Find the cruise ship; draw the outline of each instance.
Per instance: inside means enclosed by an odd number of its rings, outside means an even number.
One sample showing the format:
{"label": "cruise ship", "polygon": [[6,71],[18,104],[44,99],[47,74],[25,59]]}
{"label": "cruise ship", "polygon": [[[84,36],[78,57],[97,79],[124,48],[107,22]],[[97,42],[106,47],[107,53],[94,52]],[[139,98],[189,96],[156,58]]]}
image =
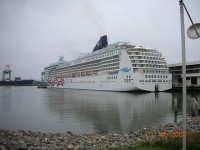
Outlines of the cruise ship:
{"label": "cruise ship", "polygon": [[58,62],[51,64],[44,68],[45,72],[45,77],[48,82],[48,87],[59,88],[79,89],[90,90],[119,91],[134,91],[138,90],[151,91],[164,91],[168,90],[172,88],[172,75],[168,71],[167,63],[165,59],[160,52],[155,49],[151,48],[144,48],[140,46],[132,45],[127,42],[119,42],[108,45],[107,36],[103,35],[97,43],[92,52],[87,54],[83,54],[74,60],[70,61],[63,61],[64,56],[60,57]]}

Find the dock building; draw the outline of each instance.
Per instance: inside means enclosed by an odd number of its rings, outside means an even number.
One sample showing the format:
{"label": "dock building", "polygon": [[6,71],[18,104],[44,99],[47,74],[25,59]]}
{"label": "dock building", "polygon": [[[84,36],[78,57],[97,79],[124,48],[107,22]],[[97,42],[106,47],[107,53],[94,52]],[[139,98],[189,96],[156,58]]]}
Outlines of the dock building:
{"label": "dock building", "polygon": [[[200,61],[194,61],[190,62],[187,62],[186,65],[186,83],[187,87],[196,87],[200,88]],[[172,81],[173,87],[182,87],[182,63],[178,63],[174,64],[170,64],[168,65],[169,69],[169,72],[172,73]]]}

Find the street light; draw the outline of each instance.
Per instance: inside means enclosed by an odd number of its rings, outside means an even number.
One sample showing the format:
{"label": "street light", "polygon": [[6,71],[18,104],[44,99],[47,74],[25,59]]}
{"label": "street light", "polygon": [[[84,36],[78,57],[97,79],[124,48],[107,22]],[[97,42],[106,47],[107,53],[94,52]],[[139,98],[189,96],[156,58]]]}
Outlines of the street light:
{"label": "street light", "polygon": [[182,86],[183,108],[183,132],[182,149],[185,150],[186,150],[186,60],[185,43],[185,33],[184,16],[184,7],[192,24],[192,26],[188,29],[187,34],[189,38],[194,39],[200,38],[200,24],[194,24],[185,5],[184,6],[183,0],[179,0],[180,7],[180,11],[181,29],[181,34],[182,52],[182,84],[183,82]]}
{"label": "street light", "polygon": [[190,39],[196,39],[200,37],[200,23],[195,24],[191,25],[188,29],[187,34]]}

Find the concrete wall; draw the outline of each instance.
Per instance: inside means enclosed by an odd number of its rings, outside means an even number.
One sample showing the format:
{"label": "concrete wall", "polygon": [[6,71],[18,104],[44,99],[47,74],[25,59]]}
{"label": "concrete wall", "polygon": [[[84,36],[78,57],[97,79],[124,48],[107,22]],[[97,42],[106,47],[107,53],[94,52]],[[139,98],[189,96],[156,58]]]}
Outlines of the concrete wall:
{"label": "concrete wall", "polygon": [[187,80],[186,81],[186,85],[191,85],[191,79]]}
{"label": "concrete wall", "polygon": [[173,79],[175,78],[172,79],[172,84],[178,84],[178,79],[177,78]]}
{"label": "concrete wall", "polygon": [[197,78],[197,85],[200,85],[200,76],[198,77]]}

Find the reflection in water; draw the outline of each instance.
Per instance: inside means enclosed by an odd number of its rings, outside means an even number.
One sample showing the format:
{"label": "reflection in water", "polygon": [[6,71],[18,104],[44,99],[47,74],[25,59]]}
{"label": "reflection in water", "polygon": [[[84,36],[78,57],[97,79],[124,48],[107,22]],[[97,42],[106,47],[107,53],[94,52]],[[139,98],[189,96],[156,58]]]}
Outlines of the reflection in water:
{"label": "reflection in water", "polygon": [[[192,103],[191,99],[194,98],[196,99],[199,105],[200,105],[200,95],[199,90],[195,90],[191,91],[187,91],[187,97],[186,95],[187,103],[186,107],[187,113],[187,114],[191,114],[191,111]],[[183,105],[182,100],[182,94],[179,90],[179,92],[173,92],[172,95],[173,99],[177,99],[177,105],[178,113],[179,111],[182,116],[182,109]],[[173,102],[172,103],[173,105]]]}
{"label": "reflection in water", "polygon": [[0,109],[2,109],[4,111],[9,112],[11,110],[11,106],[12,94],[10,88],[12,87],[8,86],[6,86],[1,88],[3,88],[2,92],[0,92],[0,97],[2,104],[0,104]]}
{"label": "reflection in water", "polygon": [[55,115],[59,116],[60,119],[65,120],[69,119],[69,115],[73,115],[80,124],[89,124],[95,132],[128,132],[141,127],[163,123],[170,121],[170,117],[172,113],[171,105],[172,95],[171,93],[158,93],[156,96],[155,93],[132,93],[112,92],[94,91],[90,91],[80,90],[82,91],[74,90],[59,90],[59,96],[54,94],[58,92],[52,89],[52,98],[46,100],[48,106],[51,112]]}
{"label": "reflection in water", "polygon": [[[178,122],[181,118],[182,114],[182,96],[181,92],[170,92],[148,93],[136,93],[114,92],[80,90],[46,89],[38,89],[35,87],[0,87],[0,128],[17,129],[31,130],[49,132],[62,132],[68,130],[78,133],[107,132],[111,133],[118,132],[129,132],[142,127],[173,122],[174,122],[174,106],[173,102],[175,98],[177,99],[178,111]],[[200,94],[197,92],[187,92],[187,112],[190,113],[191,104],[190,99],[193,97],[200,101]]]}

